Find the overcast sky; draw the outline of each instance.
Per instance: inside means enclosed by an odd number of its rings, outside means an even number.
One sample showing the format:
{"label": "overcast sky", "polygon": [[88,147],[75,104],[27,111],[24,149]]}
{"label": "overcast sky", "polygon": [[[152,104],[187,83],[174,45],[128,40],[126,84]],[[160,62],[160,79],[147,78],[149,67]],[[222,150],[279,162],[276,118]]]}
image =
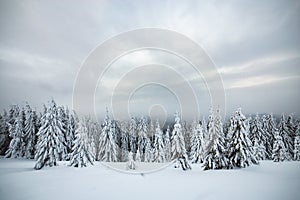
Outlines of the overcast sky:
{"label": "overcast sky", "polygon": [[[201,45],[206,51],[215,64],[223,80],[226,96],[226,105],[227,113],[231,114],[237,107],[242,107],[246,113],[261,113],[272,112],[276,114],[285,113],[300,113],[300,10],[300,1],[201,1],[128,1],[124,0],[114,1],[30,1],[0,0],[0,109],[6,108],[13,103],[21,103],[26,100],[38,108],[42,103],[46,102],[53,97],[60,104],[72,106],[72,92],[77,73],[83,61],[95,47],[113,36],[123,32],[139,28],[152,27],[174,30],[187,36]],[[115,68],[105,78],[108,85],[113,81],[119,80],[123,72],[119,67],[126,71],[128,67],[152,63],[161,63],[177,67],[182,70],[188,69],[180,60],[164,53],[146,50],[126,55],[114,64]],[[131,97],[130,107],[136,112],[144,112],[150,107],[158,104],[167,105],[167,110],[177,109],[178,103],[172,92],[156,85],[148,86],[136,90]],[[204,90],[196,94],[201,100],[201,112],[206,115],[209,108],[208,92]],[[104,89],[95,93],[97,107],[103,109],[107,103],[100,97],[106,95]],[[168,78],[167,74],[157,73],[163,78]],[[178,83],[178,88],[183,86]]]}

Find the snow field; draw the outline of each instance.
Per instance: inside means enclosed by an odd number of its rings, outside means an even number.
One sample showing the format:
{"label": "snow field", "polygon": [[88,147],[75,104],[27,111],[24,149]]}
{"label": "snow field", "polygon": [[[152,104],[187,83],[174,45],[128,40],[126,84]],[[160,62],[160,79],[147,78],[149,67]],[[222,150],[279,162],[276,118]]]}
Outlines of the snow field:
{"label": "snow field", "polygon": [[[270,161],[261,161],[260,165],[253,165],[247,168],[230,170],[213,170],[203,171],[199,164],[192,164],[192,170],[186,171],[173,168],[173,164],[165,168],[154,173],[134,174],[123,173],[113,170],[99,162],[95,162],[93,166],[89,166],[85,168],[76,168],[67,166],[68,162],[60,162],[58,167],[46,167],[41,170],[34,170],[35,161],[23,159],[8,159],[0,158],[0,200],[35,200],[70,199],[74,200],[89,199],[102,199],[106,200],[113,199],[147,199],[151,200],[155,199],[190,200],[239,199],[248,200],[285,199],[298,200],[300,196],[300,162],[287,162],[277,163]],[[162,167],[160,163],[137,163],[138,170],[145,170]],[[125,167],[126,163],[108,163],[110,166]]]}

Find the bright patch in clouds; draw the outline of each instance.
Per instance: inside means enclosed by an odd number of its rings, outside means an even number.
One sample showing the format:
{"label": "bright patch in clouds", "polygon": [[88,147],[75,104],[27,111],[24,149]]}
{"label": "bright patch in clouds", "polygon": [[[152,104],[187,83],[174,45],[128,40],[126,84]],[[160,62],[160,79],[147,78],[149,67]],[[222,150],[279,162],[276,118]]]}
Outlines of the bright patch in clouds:
{"label": "bright patch in clouds", "polygon": [[300,79],[300,76],[281,77],[271,76],[256,76],[258,77],[253,77],[240,80],[237,81],[232,83],[229,87],[230,89],[235,88],[239,88],[254,87],[267,84],[276,83],[276,82],[288,80],[293,79]]}

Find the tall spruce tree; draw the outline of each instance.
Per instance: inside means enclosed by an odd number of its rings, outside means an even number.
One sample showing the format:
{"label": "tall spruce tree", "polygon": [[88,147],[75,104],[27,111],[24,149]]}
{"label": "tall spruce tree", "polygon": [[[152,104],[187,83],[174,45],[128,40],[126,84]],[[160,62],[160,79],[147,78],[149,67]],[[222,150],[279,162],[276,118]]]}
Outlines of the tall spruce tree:
{"label": "tall spruce tree", "polygon": [[163,139],[165,150],[165,157],[166,161],[170,161],[171,159],[171,151],[170,136],[170,129],[168,125],[167,128],[164,134],[163,135]]}
{"label": "tall spruce tree", "polygon": [[180,163],[183,170],[191,169],[190,165],[189,165],[186,151],[185,146],[184,139],[182,131],[182,127],[180,122],[180,118],[178,113],[176,110],[175,117],[175,122],[174,127],[172,132],[171,141],[171,151],[172,159],[177,159],[177,164],[178,162]]}
{"label": "tall spruce tree", "polygon": [[204,139],[204,135],[201,121],[200,120],[193,129],[193,133],[191,139],[191,147],[190,158],[192,163],[202,163],[204,158],[204,146],[205,144]]}
{"label": "tall spruce tree", "polygon": [[62,160],[64,161],[69,159],[68,156],[69,156],[67,148],[66,135],[67,134],[66,127],[66,123],[67,123],[66,119],[66,115],[62,106],[57,106],[57,116],[59,119],[61,123],[62,130],[62,134],[59,135],[60,144],[59,151],[59,158],[60,162]]}
{"label": "tall spruce tree", "polygon": [[207,123],[205,116],[204,115],[202,119],[201,123],[202,121],[202,125],[203,131],[204,141],[208,138],[208,134]]}
{"label": "tall spruce tree", "polygon": [[180,118],[178,112],[176,112],[175,115],[175,122],[174,127],[172,132],[171,141],[171,149],[172,159],[175,159],[181,157],[181,156],[186,154],[186,152],[184,140],[182,132],[182,128],[180,122]]}
{"label": "tall spruce tree", "polygon": [[279,123],[278,130],[283,142],[286,149],[287,150],[286,155],[287,160],[290,160],[292,157],[291,151],[292,153],[294,149],[292,139],[290,136],[289,130],[286,124],[285,117],[282,113],[281,119]]}
{"label": "tall spruce tree", "polygon": [[[93,153],[95,156],[95,160],[98,161],[99,161],[100,145],[100,140],[101,130],[101,125],[95,121],[90,118],[91,117],[86,117],[84,121],[86,125],[85,125],[87,128],[88,135],[90,139],[89,139],[92,143],[92,148],[94,152]],[[75,120],[78,121],[78,119]],[[77,116],[76,114],[75,116]]]}
{"label": "tall spruce tree", "polygon": [[188,155],[189,155],[189,153],[191,149],[191,137],[193,129],[193,124],[194,126],[193,122],[191,126],[190,126],[187,121],[183,121],[182,125],[182,129],[184,140],[186,150]]}
{"label": "tall spruce tree", "polygon": [[212,110],[210,117],[210,120],[208,126],[209,140],[207,140],[207,143],[205,148],[204,163],[203,161],[204,170],[213,169],[224,169],[228,167],[228,160],[226,156],[225,136],[223,130],[223,125],[221,120],[221,116],[219,108],[218,108],[216,112],[216,116],[215,117]]}
{"label": "tall spruce tree", "polygon": [[24,142],[24,130],[22,117],[21,110],[19,110],[19,114],[15,113],[15,117],[13,121],[13,125],[9,124],[9,130],[10,136],[12,139],[9,145],[9,147],[6,153],[5,157],[8,158],[8,157],[15,158],[19,158],[24,156],[25,143]]}
{"label": "tall spruce tree", "polygon": [[248,136],[250,134],[247,132],[248,128],[246,127],[245,120],[246,122],[246,117],[242,114],[241,109],[238,109],[232,119],[231,127],[229,129],[230,133],[229,134],[231,137],[229,144],[228,154],[229,164],[229,168],[240,167],[244,168],[248,166],[253,163],[254,164],[258,164],[258,162],[255,157],[253,151],[253,149],[251,141]]}
{"label": "tall spruce tree", "polygon": [[227,149],[229,149],[230,145],[229,147],[230,143],[231,139],[232,139],[236,124],[235,126],[235,123],[234,116],[231,116],[228,124],[229,124],[227,128],[226,137]]}
{"label": "tall spruce tree", "polygon": [[150,120],[150,126],[148,134],[148,136],[152,145],[154,143],[155,133],[155,127],[152,120]]}
{"label": "tall spruce tree", "polygon": [[120,122],[118,120],[112,119],[112,130],[113,136],[117,149],[117,153],[118,155],[120,150],[119,148],[121,145],[121,131]]}
{"label": "tall spruce tree", "polygon": [[130,121],[129,130],[129,142],[130,150],[132,153],[136,153],[137,146],[136,144],[137,128],[137,122],[135,117],[132,117]]}
{"label": "tall spruce tree", "polygon": [[121,161],[126,161],[128,160],[129,144],[129,137],[127,127],[127,123],[123,122],[121,126]]}
{"label": "tall spruce tree", "polygon": [[46,166],[50,166],[50,167],[58,165],[58,162],[60,158],[61,149],[59,149],[63,146],[63,142],[61,139],[63,136],[63,124],[62,120],[59,116],[57,110],[57,106],[54,100],[52,100],[47,108],[46,113],[42,117],[41,122],[41,126],[37,134],[38,138],[38,144],[37,142],[35,157],[36,163],[34,168],[38,170]]}
{"label": "tall spruce tree", "polygon": [[89,163],[93,165],[94,157],[94,156],[92,152],[91,145],[88,140],[88,134],[87,136],[88,131],[86,126],[84,125],[87,124],[79,120],[78,126],[75,131],[75,140],[73,140],[73,144],[72,151],[70,158],[70,166],[79,167],[87,167],[88,162]]}
{"label": "tall spruce tree", "polygon": [[275,134],[275,139],[273,147],[272,156],[273,161],[276,162],[283,161],[289,158],[288,152],[283,141],[282,137],[278,131],[276,131]]}
{"label": "tall spruce tree", "polygon": [[25,157],[29,159],[35,158],[34,157],[36,141],[36,121],[37,117],[35,113],[28,104],[26,104],[25,109],[25,122],[24,133],[25,151]]}
{"label": "tall spruce tree", "polygon": [[265,138],[265,134],[263,129],[262,124],[260,120],[258,115],[256,115],[256,116],[252,122],[251,124],[250,131],[250,139],[253,145],[254,154],[257,160],[265,160],[266,158],[266,152],[265,143],[266,139]]}
{"label": "tall spruce tree", "polygon": [[146,143],[145,151],[144,156],[144,162],[151,162],[153,157],[153,152],[151,144],[150,138],[147,138]]}
{"label": "tall spruce tree", "polygon": [[289,139],[290,137],[291,139],[291,147],[289,146],[288,150],[290,155],[291,155],[292,158],[294,153],[293,151],[294,149],[294,141],[296,128],[293,121],[292,115],[289,115],[287,119],[286,124],[288,132]]}
{"label": "tall spruce tree", "polygon": [[266,159],[272,160],[272,154],[274,139],[276,127],[274,120],[272,115],[263,115],[262,120],[262,128],[265,134],[265,146],[264,144],[266,151]]}
{"label": "tall spruce tree", "polygon": [[100,160],[108,162],[116,162],[117,160],[117,147],[114,136],[114,130],[112,127],[112,121],[109,116],[108,112],[108,108],[106,111],[106,114],[104,122],[102,126],[102,131],[100,137],[100,150],[99,157],[100,155]]}
{"label": "tall spruce tree", "polygon": [[147,120],[143,117],[142,116],[137,127],[138,139],[138,145],[137,145],[139,150],[140,150],[141,157],[144,157],[144,155],[146,144],[148,129],[148,127]]}
{"label": "tall spruce tree", "polygon": [[[73,142],[75,139],[75,131],[77,128],[76,126],[78,122],[76,121],[77,119],[76,113],[72,111],[69,110],[67,106],[65,109],[65,141],[67,154],[65,157],[66,160],[70,160],[72,151],[73,143]],[[85,125],[84,125],[85,127],[87,123],[85,122],[84,121]],[[87,132],[87,137],[88,135],[88,130]]]}
{"label": "tall spruce tree", "polygon": [[156,125],[156,130],[154,142],[154,157],[153,161],[158,162],[164,162],[165,160],[165,149],[163,141],[163,134],[161,129],[160,128],[159,122],[157,120]]}

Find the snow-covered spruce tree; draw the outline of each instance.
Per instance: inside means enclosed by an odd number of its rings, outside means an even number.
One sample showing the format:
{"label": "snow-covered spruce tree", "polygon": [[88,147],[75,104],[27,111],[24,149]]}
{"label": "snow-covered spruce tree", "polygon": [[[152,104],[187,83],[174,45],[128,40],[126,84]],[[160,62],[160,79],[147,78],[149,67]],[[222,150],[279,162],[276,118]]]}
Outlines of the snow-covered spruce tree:
{"label": "snow-covered spruce tree", "polygon": [[[96,159],[96,155],[95,157],[96,153],[96,150],[94,138],[92,137],[87,136],[87,142],[89,146],[90,150],[90,151],[93,156],[94,162]],[[71,158],[71,155],[70,156]]]}
{"label": "snow-covered spruce tree", "polygon": [[272,158],[274,162],[277,162],[286,160],[288,155],[287,148],[286,150],[285,145],[279,132],[277,130],[275,133],[275,138],[273,147]]}
{"label": "snow-covered spruce tree", "polygon": [[8,119],[8,123],[12,125],[14,124],[16,118],[20,116],[21,115],[21,111],[19,106],[17,105],[11,105],[9,110]]}
{"label": "snow-covered spruce tree", "polygon": [[190,150],[190,145],[191,141],[190,141],[192,133],[193,128],[192,127],[191,125],[190,127],[187,121],[183,121],[182,126],[182,130],[184,139],[185,147],[187,152],[187,156],[189,154]]}
{"label": "snow-covered spruce tree", "polygon": [[116,162],[117,160],[117,146],[115,142],[114,135],[114,130],[112,127],[112,121],[109,117],[108,112],[108,110],[106,110],[106,114],[104,122],[102,126],[102,131],[100,137],[100,153],[99,151],[100,160],[108,162]]}
{"label": "snow-covered spruce tree", "polygon": [[[72,111],[69,111],[68,107],[66,107],[65,110],[65,141],[67,154],[65,157],[66,160],[70,160],[72,151],[73,142],[75,138],[75,131],[77,127],[76,126],[77,122],[78,123],[76,120],[77,117],[75,117],[76,113]],[[85,127],[87,123],[85,122]],[[88,135],[88,130],[87,133]],[[91,138],[90,136],[89,138]]]}
{"label": "snow-covered spruce tree", "polygon": [[261,160],[265,160],[266,158],[265,147],[262,143],[261,141],[260,141],[256,138],[255,137],[253,144],[253,148],[254,154],[256,158],[258,161]]}
{"label": "snow-covered spruce tree", "polygon": [[266,151],[266,159],[272,160],[272,154],[274,139],[275,131],[276,127],[274,122],[273,117],[272,115],[263,115],[262,120],[262,126],[263,132],[265,135],[265,139],[264,144]]}
{"label": "snow-covered spruce tree", "polygon": [[290,156],[291,154],[291,158],[293,157],[294,143],[295,134],[296,128],[294,124],[293,119],[291,115],[289,115],[287,119],[286,124],[288,130],[288,134],[291,139],[292,148],[290,148],[288,149]]}
{"label": "snow-covered spruce tree", "polygon": [[[293,152],[293,147],[292,138],[290,137],[288,128],[286,124],[285,118],[286,117],[282,114],[280,122],[278,128],[279,135],[282,137],[282,140],[287,151],[286,156],[287,160],[289,160],[293,157],[292,156],[291,152]],[[274,150],[274,147],[273,148]]]}
{"label": "snow-covered spruce tree", "polygon": [[119,147],[121,146],[121,126],[119,121],[117,120],[112,119],[112,131],[115,143],[118,149],[117,150],[117,154],[119,154],[119,149],[120,151]]}
{"label": "snow-covered spruce tree", "polygon": [[230,120],[225,120],[224,118],[224,122],[223,131],[225,135],[225,140],[227,144],[227,136],[229,131],[230,125]]}
{"label": "snow-covered spruce tree", "polygon": [[137,124],[136,119],[135,117],[132,117],[130,121],[129,130],[129,142],[130,150],[132,153],[136,153],[137,146],[136,143],[137,128]]}
{"label": "snow-covered spruce tree", "polygon": [[133,158],[133,154],[134,153],[130,152],[128,154],[128,161],[126,167],[127,170],[135,170],[136,166],[135,168],[135,163]]}
{"label": "snow-covered spruce tree", "polygon": [[[22,123],[23,131],[24,133],[25,121],[25,109],[23,105],[20,110],[20,115]],[[23,149],[24,152],[23,153],[25,154],[25,149]]]}
{"label": "snow-covered spruce tree", "polygon": [[156,130],[154,142],[154,157],[153,161],[156,162],[165,162],[165,156],[163,138],[163,134],[158,121],[156,123]]}
{"label": "snow-covered spruce tree", "polygon": [[152,155],[153,153],[151,145],[151,142],[149,138],[147,138],[146,143],[145,151],[144,156],[144,162],[151,162],[152,160],[153,155],[152,157]]}
{"label": "snow-covered spruce tree", "polygon": [[[93,147],[92,145],[93,152],[94,150],[93,154],[95,155],[95,160],[98,161],[99,161],[100,144],[101,126],[101,125],[93,120],[89,117],[86,117],[84,121],[86,125],[85,125],[87,128],[89,140],[92,141]],[[78,119],[75,120],[78,121]]]}
{"label": "snow-covered spruce tree", "polygon": [[13,125],[9,124],[9,130],[10,136],[12,139],[9,145],[9,147],[6,153],[5,157],[7,158],[11,157],[12,158],[18,158],[23,157],[24,153],[24,148],[25,146],[24,141],[24,137],[23,124],[21,112],[19,109],[19,115],[16,115],[15,120],[14,118],[14,123]]}
{"label": "snow-covered spruce tree", "polygon": [[29,159],[33,159],[34,158],[36,138],[36,118],[37,118],[35,114],[29,105],[30,104],[26,104],[25,109],[25,122],[24,133],[25,151],[25,157]]}
{"label": "snow-covered spruce tree", "polygon": [[249,133],[248,134],[246,130],[248,130],[245,123],[246,117],[242,114],[241,109],[238,109],[232,119],[233,120],[231,126],[229,129],[231,132],[228,134],[233,136],[230,138],[228,153],[229,164],[229,168],[240,167],[246,167],[253,163],[254,164],[258,164],[258,162],[255,157],[253,151],[253,149],[251,141],[248,137]]}
{"label": "snow-covered spruce tree", "polygon": [[100,161],[100,154],[99,156],[100,152],[100,139],[102,131],[102,125],[100,123],[96,122],[92,123],[94,124],[94,131],[93,129],[94,133],[94,137],[95,149],[96,154],[95,152],[95,159],[96,161]]}
{"label": "snow-covered spruce tree", "polygon": [[63,161],[68,160],[68,156],[69,156],[67,149],[66,136],[66,115],[62,106],[57,106],[57,116],[60,120],[62,129],[62,134],[59,135],[60,144],[59,151],[59,158],[60,162],[62,159]]}
{"label": "snow-covered spruce tree", "polygon": [[180,118],[178,112],[176,112],[175,115],[175,121],[174,128],[172,132],[171,141],[171,149],[172,159],[175,159],[182,156],[182,155],[186,154],[186,152],[183,135],[182,134],[182,130],[180,122]]}
{"label": "snow-covered spruce tree", "polygon": [[[189,145],[189,149],[186,148],[188,156],[190,157],[191,155],[191,151],[192,141],[194,136],[194,132],[196,128],[197,124],[197,120],[194,119],[189,127],[190,128],[189,132],[190,130],[189,137],[190,137],[189,140],[190,144]],[[186,145],[186,138],[185,140],[185,147]]]}
{"label": "snow-covered spruce tree", "polygon": [[218,108],[216,112],[216,116],[214,116],[213,111],[211,111],[210,120],[208,126],[208,128],[209,140],[207,140],[205,149],[204,158],[203,164],[204,170],[215,169],[224,169],[228,167],[228,160],[226,156],[225,136],[223,130],[223,125],[221,120],[221,116],[219,108]]}
{"label": "snow-covered spruce tree", "polygon": [[202,124],[203,132],[204,142],[208,137],[208,133],[207,124],[205,116],[203,116],[202,120]]}
{"label": "snow-covered spruce tree", "polygon": [[150,126],[149,130],[148,135],[149,138],[151,143],[153,144],[154,143],[155,133],[156,129],[155,131],[155,127],[152,120],[150,120]]}
{"label": "snow-covered spruce tree", "polygon": [[295,135],[294,144],[294,160],[299,161],[300,161],[300,123],[299,121],[296,127]]}
{"label": "snow-covered spruce tree", "polygon": [[63,133],[63,128],[62,119],[58,117],[56,102],[53,99],[49,104],[46,113],[42,117],[41,122],[41,126],[37,134],[38,138],[38,142],[36,147],[35,160],[37,161],[34,168],[38,170],[46,166],[50,166],[50,167],[58,165],[60,154],[61,150],[60,149],[63,145],[61,140]]}
{"label": "snow-covered spruce tree", "polygon": [[135,161],[137,162],[141,162],[141,154],[139,149],[138,147],[137,152],[135,156]]}
{"label": "snow-covered spruce tree", "polygon": [[250,123],[252,119],[251,116],[247,118],[246,118],[244,122],[245,124],[246,129],[246,133],[248,133],[248,138],[250,134]]}
{"label": "snow-covered spruce tree", "polygon": [[[97,128],[99,127],[98,123],[92,120],[90,116],[88,117],[86,117],[82,118],[82,121],[87,130],[88,143],[90,147],[90,151],[94,157],[94,159],[95,161],[97,157],[96,157],[99,152],[99,136],[101,131],[97,131],[99,130]],[[74,140],[75,138],[75,132],[79,125],[80,120],[78,117],[76,112],[74,110],[73,112],[73,116],[75,124],[74,125]],[[71,153],[69,154],[71,158],[72,149],[71,148]],[[73,148],[73,144],[71,145]],[[94,139],[96,138],[97,140]],[[73,141],[71,142],[73,143]]]}
{"label": "snow-covered spruce tree", "polygon": [[265,135],[264,131],[262,127],[262,123],[261,123],[258,115],[256,115],[256,116],[254,119],[251,124],[250,131],[250,139],[252,142],[253,146],[254,154],[257,160],[265,160],[266,158],[266,149],[264,145],[266,138],[265,140]]}
{"label": "snow-covered spruce tree", "polygon": [[[34,123],[35,130],[36,135],[37,133],[41,125],[40,124],[41,117],[40,113],[35,110],[32,110],[34,118],[34,122],[35,124]],[[35,138],[35,146],[37,142],[37,137],[38,139],[37,135]]]}
{"label": "snow-covered spruce tree", "polygon": [[204,152],[203,149],[205,144],[204,141],[204,136],[203,132],[202,123],[200,120],[196,125],[193,130],[193,133],[191,139],[191,147],[190,158],[192,163],[202,163],[203,161]]}
{"label": "snow-covered spruce tree", "polygon": [[165,153],[165,157],[166,161],[170,161],[171,159],[171,151],[170,136],[170,130],[168,125],[167,129],[163,135],[163,139],[165,150],[164,149]]}
{"label": "snow-covered spruce tree", "polygon": [[141,156],[142,157],[144,157],[145,148],[146,144],[148,130],[148,126],[147,121],[144,117],[141,117],[141,118],[138,125],[137,129],[138,135],[138,149],[140,150]]}
{"label": "snow-covered spruce tree", "polygon": [[0,155],[5,155],[5,153],[7,150],[9,146],[11,139],[9,136],[8,116],[8,115],[5,109],[2,116],[0,116]]}
{"label": "snow-covered spruce tree", "polygon": [[233,116],[231,116],[229,122],[228,129],[227,127],[226,137],[227,149],[229,149],[229,144],[233,136],[233,135],[235,128],[235,121]]}
{"label": "snow-covered spruce tree", "polygon": [[[9,134],[8,133],[9,142],[10,142],[11,142],[12,138],[10,135],[11,135],[10,126],[12,126],[13,127],[15,123],[16,118],[19,117],[20,113],[20,109],[18,105],[10,105],[10,109],[9,109],[7,118],[6,120],[7,130]],[[9,146],[10,143],[8,145],[5,152],[4,151],[5,155],[7,151],[9,147]],[[23,127],[23,123],[22,121],[22,125]]]}
{"label": "snow-covered spruce tree", "polygon": [[75,131],[75,140],[73,141],[72,154],[71,152],[70,162],[70,166],[79,167],[86,167],[88,163],[92,164],[93,166],[94,157],[93,153],[92,153],[90,144],[89,143],[87,133],[88,132],[84,122],[80,121],[79,121],[77,129]]}
{"label": "snow-covered spruce tree", "polygon": [[128,148],[129,144],[129,137],[127,128],[127,124],[126,122],[122,122],[121,129],[121,161],[127,161],[128,157],[129,147]]}
{"label": "snow-covered spruce tree", "polygon": [[[177,159],[178,163],[179,161],[183,170],[191,169],[190,165],[189,165],[186,151],[185,147],[183,134],[182,132],[182,128],[180,122],[180,118],[178,113],[176,110],[175,117],[175,122],[174,127],[172,132],[171,141],[171,151],[172,159]],[[177,166],[176,164],[175,168]]]}

